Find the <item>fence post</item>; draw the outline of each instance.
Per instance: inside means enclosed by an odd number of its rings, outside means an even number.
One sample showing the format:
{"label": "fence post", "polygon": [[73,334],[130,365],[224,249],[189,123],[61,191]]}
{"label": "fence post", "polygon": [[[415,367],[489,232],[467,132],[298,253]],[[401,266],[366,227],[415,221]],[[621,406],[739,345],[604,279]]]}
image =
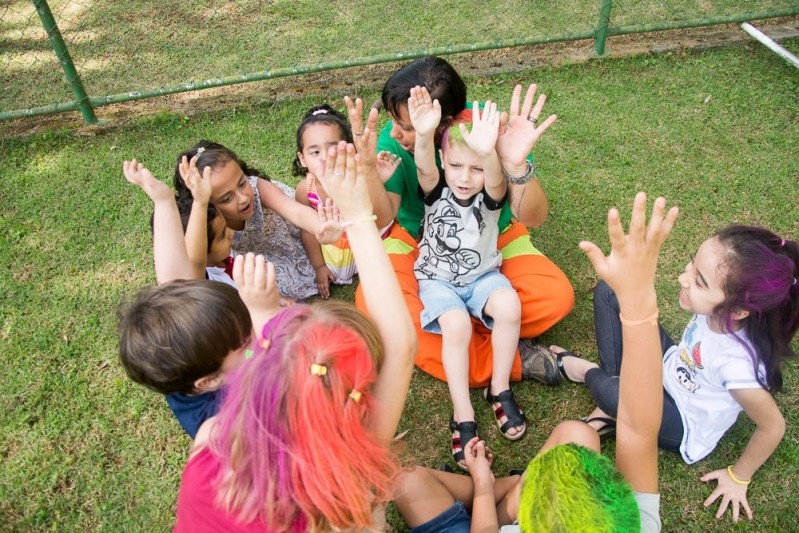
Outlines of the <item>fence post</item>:
{"label": "fence post", "polygon": [[46,0],[33,0],[34,5],[41,20],[56,55],[63,69],[76,101],[86,122],[95,125],[98,121],[81,80],[78,74],[49,6]]}
{"label": "fence post", "polygon": [[599,23],[595,33],[595,53],[600,56],[605,55],[605,46],[610,18],[612,4],[612,0],[602,0],[599,15]]}

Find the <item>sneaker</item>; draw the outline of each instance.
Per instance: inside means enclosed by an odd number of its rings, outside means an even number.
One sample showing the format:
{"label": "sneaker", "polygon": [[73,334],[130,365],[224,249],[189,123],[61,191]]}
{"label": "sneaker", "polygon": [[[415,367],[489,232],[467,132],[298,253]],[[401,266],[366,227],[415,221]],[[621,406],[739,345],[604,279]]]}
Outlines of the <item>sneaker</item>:
{"label": "sneaker", "polygon": [[558,368],[556,355],[546,346],[536,343],[531,339],[520,339],[519,344],[519,350],[521,355],[522,373],[522,379],[535,379],[547,385],[556,385],[560,384],[562,379]]}

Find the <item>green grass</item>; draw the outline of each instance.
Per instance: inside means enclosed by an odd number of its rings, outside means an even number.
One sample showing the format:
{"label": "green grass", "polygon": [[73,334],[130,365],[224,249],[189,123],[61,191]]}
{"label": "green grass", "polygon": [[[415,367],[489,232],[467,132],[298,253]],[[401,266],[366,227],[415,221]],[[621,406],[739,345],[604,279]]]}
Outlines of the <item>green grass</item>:
{"label": "green grass", "polygon": [[[597,24],[600,0],[572,0],[557,2],[513,0],[500,2],[440,0],[404,0],[401,5],[389,0],[328,1],[300,0],[213,2],[206,0],[102,2],[87,0],[50,0],[51,9],[88,94],[93,97],[152,89],[226,76],[382,54],[414,51],[426,48],[510,39],[590,33]],[[31,1],[11,0],[0,11],[0,84],[7,89],[0,93],[0,110],[12,110],[70,101],[73,97]],[[613,25],[637,25],[783,9],[793,6],[792,0],[759,0],[756,6],[745,0],[630,0],[613,3]]]}
{"label": "green grass", "polygon": [[[148,199],[121,178],[121,160],[136,156],[165,180],[171,176],[175,155],[201,137],[219,140],[274,177],[289,182],[294,130],[306,108],[325,100],[342,107],[339,92],[274,103],[202,112],[189,117],[166,113],[77,133],[68,129],[0,141],[0,258],[7,271],[0,279],[0,357],[4,374],[0,404],[0,530],[88,530],[161,531],[171,528],[179,477],[190,445],[160,397],[127,381],[116,359],[116,304],[153,280]],[[681,207],[680,221],[664,250],[658,282],[662,319],[672,335],[679,335],[688,318],[676,305],[677,277],[693,250],[716,228],[734,222],[766,225],[787,238],[799,237],[798,72],[757,44],[720,50],[603,61],[504,76],[467,79],[471,99],[497,99],[506,107],[513,83],[536,81],[550,95],[547,109],[560,117],[536,148],[537,166],[552,207],[547,224],[533,232],[534,242],[565,270],[575,287],[578,302],[573,313],[543,337],[545,342],[559,342],[595,359],[590,294],[596,279],[576,243],[587,237],[606,247],[605,216],[609,206],[619,206],[626,215],[635,190],[664,196]],[[786,366],[786,392],[777,398],[789,427],[781,446],[755,477],[749,492],[756,522],[733,526],[729,515],[719,522],[701,504],[711,491],[698,480],[701,474],[731,464],[744,448],[753,427],[744,416],[708,460],[687,467],[676,454],[661,452],[662,508],[665,531],[794,530],[799,480],[799,407],[796,362]],[[586,389],[568,383],[551,389],[530,381],[516,386],[517,397],[532,421],[530,435],[515,445],[502,440],[476,390],[473,396],[480,428],[497,455],[496,472],[524,466],[557,422],[587,414],[592,406]],[[411,429],[406,439],[418,462],[432,466],[448,459],[450,403],[445,385],[417,372],[400,429]],[[375,88],[360,95],[370,102],[378,95]],[[336,291],[335,296],[351,300],[351,290]],[[796,54],[799,40],[784,43]]]}

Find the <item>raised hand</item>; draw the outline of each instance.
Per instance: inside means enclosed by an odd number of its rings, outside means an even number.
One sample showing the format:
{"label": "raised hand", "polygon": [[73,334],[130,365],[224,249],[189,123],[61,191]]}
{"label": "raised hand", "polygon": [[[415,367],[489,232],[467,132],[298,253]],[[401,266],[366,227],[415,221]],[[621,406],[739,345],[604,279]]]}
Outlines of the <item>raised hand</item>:
{"label": "raised hand", "polygon": [[248,253],[244,255],[235,256],[233,268],[233,278],[237,285],[240,297],[247,307],[252,319],[255,332],[260,334],[264,324],[281,309],[281,295],[277,287],[274,265],[270,262],[266,262],[264,256]]}
{"label": "raised hand", "polygon": [[349,96],[345,96],[344,99],[348,110],[348,114],[353,136],[353,143],[358,154],[362,157],[364,165],[378,165],[376,155],[378,110],[374,108],[370,109],[365,126],[363,123],[363,101],[358,97],[354,102]]}
{"label": "raised hand", "polygon": [[483,110],[480,110],[478,102],[473,102],[472,111],[472,128],[470,133],[464,123],[459,124],[461,133],[468,146],[475,152],[483,157],[491,155],[495,150],[500,122],[500,115],[496,103],[489,100],[485,102]]}
{"label": "raised hand", "polygon": [[337,147],[330,147],[325,163],[321,165],[317,176],[323,186],[335,203],[343,219],[351,223],[363,220],[373,216],[373,210],[366,181],[366,174],[375,170],[363,165],[361,155],[356,155],[354,145],[340,142]]}
{"label": "raised hand", "polygon": [[179,172],[187,187],[190,191],[194,200],[206,205],[209,203],[212,192],[212,187],[210,181],[211,167],[206,165],[201,176],[196,164],[199,156],[195,155],[189,162],[187,156],[183,156],[179,166]]}
{"label": "raised hand", "polygon": [[170,200],[174,198],[174,194],[169,186],[155,178],[149,169],[148,169],[141,163],[134,159],[129,161],[123,161],[123,174],[127,181],[141,188],[151,199],[154,202],[161,200]]}
{"label": "raised hand", "polygon": [[377,170],[380,180],[384,183],[388,181],[402,162],[399,156],[386,151],[382,151],[377,154]]}
{"label": "raised hand", "polygon": [[[317,210],[321,224],[314,235],[320,244],[331,244],[340,239],[344,229],[341,221],[341,217],[331,198],[327,198],[324,204],[319,203]],[[317,271],[317,279],[318,277],[318,269]]]}
{"label": "raised hand", "polygon": [[417,135],[423,136],[428,135],[433,133],[439,125],[441,120],[441,109],[438,100],[433,100],[430,95],[426,87],[420,86],[416,86],[410,90],[410,97],[408,101],[408,111],[411,122]]}
{"label": "raised hand", "polygon": [[654,288],[654,280],[660,248],[673,228],[679,209],[673,206],[664,216],[666,202],[665,198],[657,198],[654,203],[650,221],[646,224],[646,193],[640,192],[635,196],[629,229],[629,234],[625,235],[618,210],[614,208],[608,212],[608,233],[611,245],[611,252],[607,257],[593,242],[583,241],[578,245],[586,253],[596,272],[613,289],[620,301],[643,288]]}
{"label": "raised hand", "polygon": [[531,84],[528,88],[525,98],[520,107],[520,101],[522,86],[517,84],[513,91],[509,113],[502,113],[499,136],[495,147],[507,171],[509,166],[517,167],[525,165],[525,160],[540,137],[557,119],[556,115],[551,115],[539,125],[538,121],[546,101],[546,95],[540,95],[533,106],[533,102],[537,88],[536,84]]}

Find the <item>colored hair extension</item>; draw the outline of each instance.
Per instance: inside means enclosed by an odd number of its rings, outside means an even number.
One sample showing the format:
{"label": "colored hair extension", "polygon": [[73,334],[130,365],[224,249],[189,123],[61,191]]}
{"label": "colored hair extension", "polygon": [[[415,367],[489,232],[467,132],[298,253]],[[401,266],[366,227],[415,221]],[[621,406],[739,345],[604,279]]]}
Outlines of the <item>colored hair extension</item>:
{"label": "colored hair extension", "polygon": [[640,531],[640,514],[631,488],[609,459],[587,448],[574,444],[558,445],[535,458],[528,464],[521,494],[518,519],[523,533],[547,531],[556,532],[629,532]]}
{"label": "colored hair extension", "polygon": [[452,142],[461,146],[468,146],[459,126],[461,123],[469,125],[472,124],[472,109],[464,109],[455,116],[452,122],[444,131],[441,141],[441,151],[443,155]]}
{"label": "colored hair extension", "polygon": [[[372,506],[390,500],[398,466],[389,451],[381,446],[368,431],[373,401],[370,390],[377,376],[373,357],[364,338],[323,307],[296,305],[280,313],[264,327],[263,336],[268,342],[258,344],[255,355],[229,380],[212,445],[222,464],[218,496],[219,502],[244,521],[263,520],[270,527],[281,530],[322,530],[332,528],[367,528],[372,526]],[[316,375],[311,372],[311,365],[318,365]]]}
{"label": "colored hair extension", "polygon": [[[799,326],[799,288],[796,284],[799,265],[799,242],[782,239],[768,229],[752,226],[732,225],[721,230],[715,235],[728,252],[720,267],[726,270],[722,287],[726,299],[714,309],[714,314],[724,320],[725,330],[738,339],[748,351],[760,384],[773,392],[780,392],[783,383],[781,364],[784,359],[795,355],[790,344]],[[733,331],[733,313],[740,310],[748,311],[749,315],[741,321],[753,349]],[[758,370],[761,361],[766,369],[764,383]]]}
{"label": "colored hair extension", "polygon": [[[309,109],[306,113],[296,132],[296,144],[297,152],[301,152],[304,148],[302,141],[302,137],[306,129],[312,125],[317,124],[324,124],[336,126],[339,128],[341,139],[349,143],[353,143],[353,137],[350,124],[344,116],[327,104],[323,104]],[[297,177],[305,177],[309,170],[301,164],[298,155],[295,155],[292,165],[292,174]]]}

